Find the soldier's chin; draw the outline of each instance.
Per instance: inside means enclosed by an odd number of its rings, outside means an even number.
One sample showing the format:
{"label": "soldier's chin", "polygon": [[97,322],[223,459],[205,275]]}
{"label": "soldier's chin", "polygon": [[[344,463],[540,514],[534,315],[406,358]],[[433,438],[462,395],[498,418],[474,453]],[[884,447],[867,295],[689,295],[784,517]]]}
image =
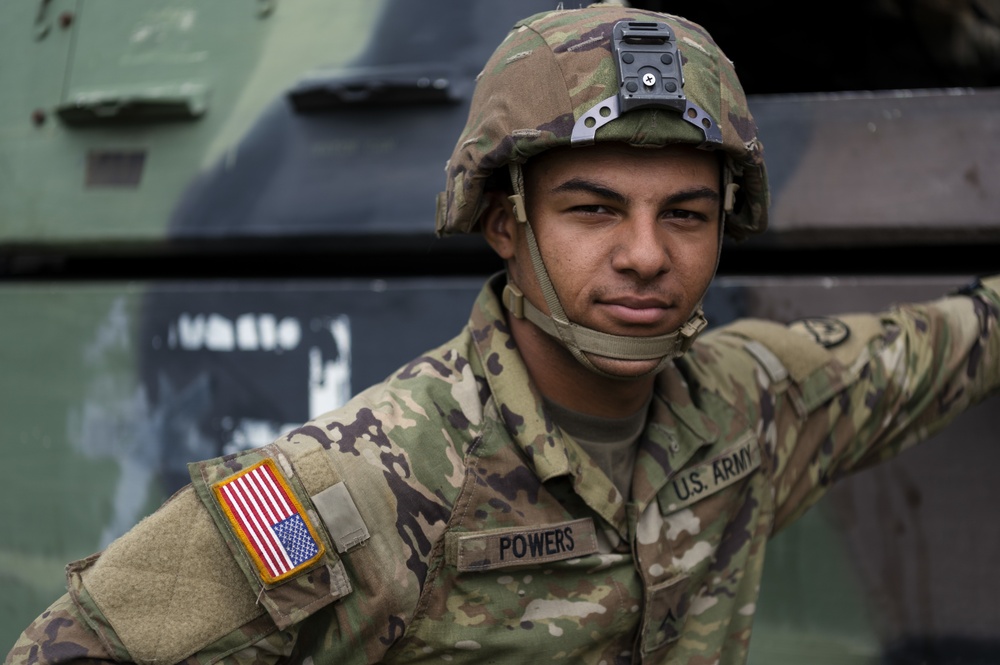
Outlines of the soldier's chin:
{"label": "soldier's chin", "polygon": [[657,370],[661,359],[641,360],[624,360],[611,358],[586,352],[586,356],[595,367],[606,374],[624,381],[641,379],[646,377]]}

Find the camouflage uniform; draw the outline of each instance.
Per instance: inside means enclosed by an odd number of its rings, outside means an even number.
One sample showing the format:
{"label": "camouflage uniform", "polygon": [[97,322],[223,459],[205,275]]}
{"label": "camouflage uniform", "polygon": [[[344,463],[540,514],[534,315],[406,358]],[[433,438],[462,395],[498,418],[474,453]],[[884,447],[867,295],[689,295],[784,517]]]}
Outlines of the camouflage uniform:
{"label": "camouflage uniform", "polygon": [[[928,436],[1000,385],[1000,277],[966,294],[876,315],[858,315],[792,325],[746,320],[708,333],[658,375],[628,499],[549,417],[510,334],[497,279],[484,289],[462,334],[403,367],[384,382],[265,448],[191,465],[192,484],[100,554],[69,566],[69,592],[31,625],[6,659],[10,665],[107,658],[144,662],[328,663],[525,662],[536,659],[581,663],[667,662],[700,665],[745,662],[767,538],[807,509],[835,479]],[[608,21],[660,16],[605,7],[593,12],[555,12],[512,32],[487,66],[450,168],[437,224],[441,234],[471,231],[483,209],[483,190],[492,172],[569,141],[575,121],[618,88],[608,59]],[[762,149],[732,65],[700,27],[678,19],[671,24],[685,50],[685,94],[718,124],[724,183],[738,184],[741,201],[726,213],[726,231],[738,237],[766,227],[767,191]],[[709,140],[709,132],[677,119],[677,113],[654,108],[633,111],[597,130],[596,139],[652,146]],[[565,79],[561,94],[539,94],[526,64]]]}
{"label": "camouflage uniform", "polygon": [[[640,441],[631,500],[625,502],[611,482],[547,416],[515,347],[494,284],[484,289],[461,335],[401,368],[386,381],[265,448],[191,465],[193,483],[103,553],[69,566],[69,593],[32,624],[7,658],[11,665],[94,657],[154,662],[228,660],[239,663],[494,662],[562,661],[576,663],[743,663],[746,657],[768,537],[806,510],[834,480],[927,437],[1000,385],[1000,276],[966,293],[924,304],[789,326],[751,319],[711,331],[658,377],[648,423]],[[287,578],[268,584],[224,510],[218,487],[269,459],[316,535],[317,553]]]}

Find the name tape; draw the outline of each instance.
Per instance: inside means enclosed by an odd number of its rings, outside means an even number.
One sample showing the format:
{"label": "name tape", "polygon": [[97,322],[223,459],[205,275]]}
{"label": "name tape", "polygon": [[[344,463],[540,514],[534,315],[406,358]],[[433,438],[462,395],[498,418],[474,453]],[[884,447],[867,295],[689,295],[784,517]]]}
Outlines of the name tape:
{"label": "name tape", "polygon": [[477,533],[448,534],[457,541],[454,551],[454,563],[460,571],[482,571],[513,566],[536,564],[590,555],[598,552],[595,528],[591,517],[577,520],[531,528],[509,528]]}

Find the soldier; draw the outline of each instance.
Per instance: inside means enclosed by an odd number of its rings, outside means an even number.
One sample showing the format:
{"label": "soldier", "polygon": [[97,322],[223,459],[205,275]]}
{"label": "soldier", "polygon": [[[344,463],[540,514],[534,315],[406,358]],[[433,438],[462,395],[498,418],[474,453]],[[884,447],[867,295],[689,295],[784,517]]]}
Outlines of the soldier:
{"label": "soldier", "polygon": [[508,268],[485,285],[464,330],[337,409],[263,448],[190,465],[192,483],[105,551],[68,567],[69,592],[31,624],[6,659],[11,664],[100,659],[141,662],[526,662],[537,658],[588,663],[743,663],[746,659],[767,538],[806,510],[835,479],[927,437],[1000,384],[1000,278],[994,277],[942,300],[831,320],[823,330],[749,319],[706,333],[700,304],[716,269],[724,231],[737,238],[765,230],[768,202],[762,147],[733,66],[701,27],[677,17],[605,5],[537,14],[516,25],[485,67],[447,173],[447,191],[439,198],[439,233],[482,232]]}

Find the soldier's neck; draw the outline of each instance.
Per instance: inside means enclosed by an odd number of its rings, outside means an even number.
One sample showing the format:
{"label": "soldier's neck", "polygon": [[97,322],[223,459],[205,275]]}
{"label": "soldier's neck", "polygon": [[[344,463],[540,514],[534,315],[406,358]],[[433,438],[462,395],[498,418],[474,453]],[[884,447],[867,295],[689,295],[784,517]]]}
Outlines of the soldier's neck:
{"label": "soldier's neck", "polygon": [[653,392],[655,376],[648,376],[638,379],[619,380],[601,376],[584,367],[568,350],[529,322],[510,318],[511,331],[530,375],[541,393],[548,399],[580,413],[607,418],[625,418],[634,414],[647,404]]}

